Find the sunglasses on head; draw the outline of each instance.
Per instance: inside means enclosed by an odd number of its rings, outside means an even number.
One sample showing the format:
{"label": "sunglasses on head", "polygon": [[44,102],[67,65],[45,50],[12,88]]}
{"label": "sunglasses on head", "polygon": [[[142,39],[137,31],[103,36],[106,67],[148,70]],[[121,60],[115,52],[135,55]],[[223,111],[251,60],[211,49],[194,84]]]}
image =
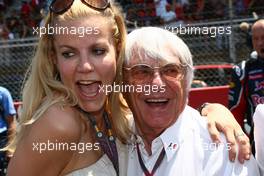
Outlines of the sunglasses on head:
{"label": "sunglasses on head", "polygon": [[[50,8],[50,11],[56,14],[61,14],[67,11],[72,5],[74,1],[75,0],[53,0],[49,8]],[[83,3],[92,8],[96,10],[104,10],[108,7],[110,6],[110,0],[81,0]]]}
{"label": "sunglasses on head", "polygon": [[134,65],[131,67],[124,67],[125,70],[129,71],[129,73],[132,79],[137,83],[145,83],[151,81],[151,79],[153,79],[155,71],[156,70],[159,72],[160,76],[169,81],[172,80],[181,80],[184,76],[184,71],[186,66],[176,64],[172,63],[170,63],[160,67],[153,67],[149,65],[145,64],[138,64]]}

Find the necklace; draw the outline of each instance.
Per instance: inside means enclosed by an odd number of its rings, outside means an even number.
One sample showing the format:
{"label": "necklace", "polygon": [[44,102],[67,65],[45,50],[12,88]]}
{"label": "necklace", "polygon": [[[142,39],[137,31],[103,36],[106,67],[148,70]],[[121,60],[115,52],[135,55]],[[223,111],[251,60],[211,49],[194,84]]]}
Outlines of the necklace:
{"label": "necklace", "polygon": [[103,151],[108,157],[112,163],[118,176],[119,174],[119,169],[118,154],[116,145],[115,138],[112,132],[112,129],[110,121],[106,112],[103,113],[103,117],[107,131],[107,135],[106,135],[98,128],[97,123],[94,117],[89,113],[85,111],[78,106],[77,105],[77,109],[85,115],[89,120],[93,127],[96,134],[97,141],[99,142],[100,146]]}

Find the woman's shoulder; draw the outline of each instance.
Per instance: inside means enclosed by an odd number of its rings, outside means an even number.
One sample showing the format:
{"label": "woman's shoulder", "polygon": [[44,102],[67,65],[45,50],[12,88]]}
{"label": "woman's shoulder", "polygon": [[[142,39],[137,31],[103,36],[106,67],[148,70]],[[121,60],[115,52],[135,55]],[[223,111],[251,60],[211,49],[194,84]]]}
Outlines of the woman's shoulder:
{"label": "woman's shoulder", "polygon": [[[78,143],[81,137],[81,123],[78,119],[78,113],[72,108],[66,106],[62,107],[58,105],[52,105],[36,120],[31,124],[27,126],[16,148],[13,159],[12,158],[10,162],[9,171],[10,175],[38,175],[42,173],[42,175],[58,175],[67,165],[71,159],[74,153],[68,146],[73,143]],[[27,162],[23,162],[26,158]]]}
{"label": "woman's shoulder", "polygon": [[75,108],[68,106],[63,106],[56,104],[55,104],[51,106],[40,116],[40,118],[33,123],[32,126],[31,130],[35,131],[35,130],[45,134],[51,134],[51,137],[59,137],[67,141],[68,140],[76,142],[78,141],[81,135],[82,125],[82,121],[80,117],[79,118],[79,114],[75,109]]}

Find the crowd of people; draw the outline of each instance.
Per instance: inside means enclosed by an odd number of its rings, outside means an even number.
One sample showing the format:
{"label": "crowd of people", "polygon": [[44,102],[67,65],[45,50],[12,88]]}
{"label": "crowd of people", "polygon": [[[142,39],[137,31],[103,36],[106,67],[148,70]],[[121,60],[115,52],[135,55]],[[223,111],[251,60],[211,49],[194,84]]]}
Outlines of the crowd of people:
{"label": "crowd of people", "polygon": [[[3,149],[8,143],[8,139],[9,141],[10,137],[15,130],[15,118],[17,113],[15,107],[14,108],[14,103],[10,92],[9,91],[9,90],[4,87],[0,86],[0,147]],[[0,151],[0,176],[5,176],[7,166],[9,161],[9,157],[10,157],[8,153],[4,151]]]}
{"label": "crowd of people", "polygon": [[138,21],[140,25],[147,25],[151,24],[154,25],[158,25],[175,21],[189,23],[195,22],[203,20],[225,20],[230,18],[230,11],[232,11],[233,18],[241,18],[247,16],[251,16],[253,12],[259,14],[263,14],[264,5],[264,1],[250,0],[237,0],[233,1],[232,10],[230,6],[229,1],[221,0],[130,0],[124,0],[122,1],[126,8],[127,18],[130,21]]}
{"label": "crowd of people", "polygon": [[[198,20],[208,20],[212,19],[216,20],[229,18],[229,6],[228,1],[216,0],[119,0],[119,1],[123,8],[126,15],[127,25],[132,27],[150,25],[157,25],[172,22],[177,22],[181,23],[186,22],[191,23]],[[2,1],[0,3],[0,39],[12,39],[23,38],[33,36],[33,28],[39,26],[44,15],[48,10],[47,6],[52,1],[48,0],[33,0],[29,1],[25,0],[21,1],[20,9],[16,10],[12,8],[13,1]],[[253,11],[259,14],[263,14],[264,5],[263,1],[251,0],[235,0],[233,6],[233,12],[234,16],[241,16],[251,15]]]}
{"label": "crowd of people", "polygon": [[28,1],[24,0],[20,2],[20,8],[14,7],[17,3],[10,1],[9,3],[5,3],[3,2],[1,7],[0,14],[0,40],[15,39],[24,38],[33,36],[33,28],[39,26],[44,14],[43,15],[44,11],[40,9],[45,8],[45,1],[43,0],[34,0]]}

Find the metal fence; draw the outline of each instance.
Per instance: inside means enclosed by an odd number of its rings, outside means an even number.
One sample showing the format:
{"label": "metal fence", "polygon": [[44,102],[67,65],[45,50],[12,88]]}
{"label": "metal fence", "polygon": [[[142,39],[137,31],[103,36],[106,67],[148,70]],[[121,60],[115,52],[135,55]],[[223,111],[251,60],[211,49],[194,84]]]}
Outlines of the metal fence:
{"label": "metal fence", "polygon": [[209,30],[208,34],[205,32],[197,34],[185,35],[180,35],[187,44],[192,52],[195,65],[208,64],[237,63],[249,57],[250,53],[252,52],[252,48],[247,44],[247,33],[242,31],[239,27],[241,22],[246,22],[251,24],[256,20],[252,18],[247,19],[238,20],[230,21],[222,21],[206,23],[200,23],[188,25],[189,28],[206,29],[203,31]]}
{"label": "metal fence", "polygon": [[196,65],[195,67],[194,76],[195,74],[194,80],[192,83],[192,88],[203,87],[219,86],[224,85],[228,85],[231,80],[231,77],[232,65],[228,64],[223,64],[219,65]]}
{"label": "metal fence", "polygon": [[16,101],[21,99],[20,93],[24,75],[30,63],[30,59],[33,55],[37,40],[36,38],[29,38],[31,39],[18,40],[0,41],[0,85],[5,87],[9,89],[12,95],[12,96]]}
{"label": "metal fence", "polygon": [[[235,19],[239,19],[251,17],[253,13],[257,15],[264,15],[264,0],[250,0],[251,2],[243,0],[184,0],[167,0],[167,2],[162,1],[146,0],[118,0],[122,4],[124,11],[126,15],[126,19],[132,22],[136,21],[139,26],[164,24],[163,23],[168,20],[174,18],[178,20],[197,22],[212,21],[217,21]],[[172,16],[171,12],[176,13]]]}
{"label": "metal fence", "polygon": [[[249,57],[251,50],[246,43],[246,35],[239,28],[239,24],[244,21],[251,23],[255,20],[253,19],[242,19],[244,20],[229,21],[222,21],[207,23],[200,23],[189,25],[185,23],[185,27],[195,27],[201,29],[204,27],[210,29],[211,33],[202,32],[204,33],[198,32],[194,33],[178,34],[188,45],[193,55],[194,65],[219,64],[231,64],[236,63]],[[30,39],[6,41],[0,41],[0,85],[4,86],[10,90],[14,99],[17,101],[21,99],[21,87],[25,73],[32,57],[37,43],[38,38],[30,38]],[[202,71],[196,72],[196,76],[195,79],[204,80],[208,80],[207,84],[211,86],[216,85],[222,85],[228,82],[218,81],[231,73],[227,72],[221,72],[225,74],[219,77],[220,72],[219,71]],[[218,30],[219,28],[230,29],[231,33],[226,31],[224,34],[215,34],[212,31]],[[169,31],[173,27],[180,27],[173,24],[161,27],[168,29]],[[174,28],[174,33],[177,28]],[[216,77],[213,80],[212,77]]]}

